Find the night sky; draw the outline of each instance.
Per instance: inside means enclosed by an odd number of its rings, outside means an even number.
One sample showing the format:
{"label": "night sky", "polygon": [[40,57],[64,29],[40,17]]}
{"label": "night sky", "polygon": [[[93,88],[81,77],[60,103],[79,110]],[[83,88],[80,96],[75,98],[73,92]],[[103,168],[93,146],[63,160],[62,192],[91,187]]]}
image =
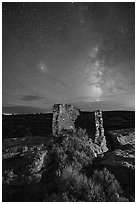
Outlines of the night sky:
{"label": "night sky", "polygon": [[78,3],[74,2],[58,3],[46,3],[48,2],[38,3],[30,2],[22,3],[4,2],[2,6],[2,79],[3,113],[31,113],[52,111],[53,104],[58,103],[69,103],[74,105],[82,110],[92,110],[96,109],[111,110],[134,110],[135,102],[135,36],[135,7],[134,3]]}

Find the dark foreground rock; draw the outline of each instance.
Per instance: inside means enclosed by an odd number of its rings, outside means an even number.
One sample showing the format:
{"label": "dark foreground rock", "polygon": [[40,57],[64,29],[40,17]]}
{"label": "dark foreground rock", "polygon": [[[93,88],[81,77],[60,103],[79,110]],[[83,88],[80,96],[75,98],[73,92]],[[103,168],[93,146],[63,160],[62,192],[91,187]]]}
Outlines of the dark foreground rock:
{"label": "dark foreground rock", "polygon": [[134,149],[135,143],[135,129],[133,128],[128,128],[130,129],[126,129],[114,130],[106,132],[107,139],[110,143],[112,145],[110,145],[112,149],[128,149],[133,147]]}
{"label": "dark foreground rock", "polygon": [[95,166],[99,168],[101,168],[105,167],[111,172],[115,175],[115,177],[120,183],[125,193],[125,197],[126,197],[131,201],[135,200],[134,199],[135,191],[135,133],[134,129],[123,129],[121,130],[116,130],[109,132],[110,136],[109,140],[110,140],[112,146],[113,152],[112,150],[105,153],[103,158],[98,159],[96,163],[95,161]]}
{"label": "dark foreground rock", "polygon": [[43,171],[45,171],[45,161],[47,157],[47,148],[46,150],[47,143],[46,139],[43,137],[37,137],[33,138],[21,138],[17,139],[17,138],[6,139],[3,143],[3,163],[2,167],[3,173],[3,201],[16,201],[16,198],[19,202],[20,201],[24,200],[27,196],[26,194],[24,198],[23,197],[23,192],[27,192],[26,189],[30,187],[34,195],[35,189],[35,187],[38,191],[38,185],[41,179]]}
{"label": "dark foreground rock", "polygon": [[[50,146],[49,141],[47,141],[46,137],[24,137],[22,138],[12,138],[3,140],[3,163],[2,167],[3,175],[3,201],[12,202],[22,202],[57,201],[61,201],[61,198],[58,199],[56,186],[52,186],[54,182],[51,173],[54,170],[46,167],[48,166],[48,153]],[[135,187],[135,135],[133,129],[126,130],[121,130],[111,131],[111,135],[109,139],[114,146],[109,150],[107,149],[102,151],[96,144],[92,145],[95,155],[95,159],[89,168],[87,172],[85,172],[88,176],[92,178],[92,172],[97,169],[101,170],[104,168],[108,169],[114,176],[120,184],[124,192],[124,197],[130,201],[134,201]],[[106,141],[104,141],[102,148],[106,147]],[[46,199],[46,195],[51,195],[52,196]],[[52,167],[52,168],[56,166],[54,161]],[[49,175],[49,178],[46,176]],[[52,189],[52,192],[49,190]],[[52,161],[55,159],[54,157]]]}

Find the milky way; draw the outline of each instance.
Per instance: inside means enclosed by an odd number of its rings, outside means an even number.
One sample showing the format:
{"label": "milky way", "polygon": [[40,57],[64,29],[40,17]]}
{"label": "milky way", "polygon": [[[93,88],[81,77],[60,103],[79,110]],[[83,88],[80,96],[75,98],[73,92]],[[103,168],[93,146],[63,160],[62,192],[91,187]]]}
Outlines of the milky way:
{"label": "milky way", "polygon": [[74,2],[60,3],[23,3],[25,2],[16,3],[10,2],[2,4],[2,12],[3,16],[2,20],[3,48],[2,53],[3,69],[3,112],[22,112],[28,110],[31,112],[44,112],[50,110],[54,103],[71,103],[79,107],[84,110],[92,110],[92,104],[96,109],[101,108],[105,110],[119,109],[126,110],[134,110],[135,62],[135,7],[134,3],[78,3]]}

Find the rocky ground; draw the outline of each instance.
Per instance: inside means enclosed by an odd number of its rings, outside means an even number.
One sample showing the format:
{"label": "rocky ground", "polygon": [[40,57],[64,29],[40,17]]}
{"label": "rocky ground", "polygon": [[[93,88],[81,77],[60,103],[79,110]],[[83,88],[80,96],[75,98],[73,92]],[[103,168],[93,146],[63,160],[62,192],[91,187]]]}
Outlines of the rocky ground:
{"label": "rocky ground", "polygon": [[95,165],[99,167],[99,168],[106,167],[115,175],[115,177],[120,183],[124,190],[126,198],[127,197],[129,197],[134,200],[135,184],[135,129],[123,129],[119,130],[114,130],[109,132],[109,141],[111,145],[111,149],[107,152],[106,152],[102,158],[98,159]]}
{"label": "rocky ground", "polygon": [[45,138],[45,137],[26,137],[22,138],[15,138],[5,139],[3,142],[3,166],[2,164],[3,170],[3,201],[7,201],[11,200],[16,201],[16,199],[20,201],[25,200],[25,196],[23,199],[22,197],[24,193],[27,189],[27,187],[34,186],[38,187],[37,186],[41,179],[43,171],[45,170],[45,162],[47,154],[47,148],[46,150],[47,142]]}
{"label": "rocky ground", "polygon": [[[46,191],[46,187],[43,181],[44,170],[46,172],[46,165],[48,148],[48,143],[46,137],[25,137],[21,138],[12,138],[3,140],[3,161],[2,165],[3,175],[3,201],[43,201],[44,193]],[[124,190],[126,196],[130,201],[134,201],[135,181],[135,129],[123,129],[121,130],[115,130],[108,132],[107,136],[106,136],[109,149],[106,153],[95,160],[94,164],[94,168],[99,168],[106,167],[114,174],[116,178],[120,183]]]}

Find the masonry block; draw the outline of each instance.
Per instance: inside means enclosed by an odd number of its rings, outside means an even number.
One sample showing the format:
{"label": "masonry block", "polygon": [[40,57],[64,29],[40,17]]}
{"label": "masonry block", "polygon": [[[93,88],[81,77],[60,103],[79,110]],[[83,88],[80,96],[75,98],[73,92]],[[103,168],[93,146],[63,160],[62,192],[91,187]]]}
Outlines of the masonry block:
{"label": "masonry block", "polygon": [[[67,104],[55,104],[53,107],[53,116],[52,127],[52,131],[54,136],[58,136],[61,130],[65,129],[68,130],[75,130],[75,122],[78,117],[80,114],[80,110],[71,105]],[[95,129],[95,134],[94,132],[95,137],[93,139],[94,146],[97,152],[97,155],[106,152],[108,149],[106,143],[106,139],[104,135],[103,121],[102,112],[101,110],[98,110],[94,112],[94,121],[91,122],[94,124],[91,124],[94,130],[93,129],[93,133]],[[86,122],[90,124],[90,120],[86,120],[88,121]]]}
{"label": "masonry block", "polygon": [[53,114],[52,131],[54,136],[56,136],[62,129],[66,129],[73,130],[75,129],[75,121],[80,113],[79,109],[78,109],[71,105],[67,104],[55,104],[53,107]]}
{"label": "masonry block", "polygon": [[106,145],[106,139],[104,134],[103,121],[102,112],[101,110],[97,110],[94,112],[95,116],[95,136],[94,143],[98,145],[100,148],[101,152],[106,152],[108,149]]}

